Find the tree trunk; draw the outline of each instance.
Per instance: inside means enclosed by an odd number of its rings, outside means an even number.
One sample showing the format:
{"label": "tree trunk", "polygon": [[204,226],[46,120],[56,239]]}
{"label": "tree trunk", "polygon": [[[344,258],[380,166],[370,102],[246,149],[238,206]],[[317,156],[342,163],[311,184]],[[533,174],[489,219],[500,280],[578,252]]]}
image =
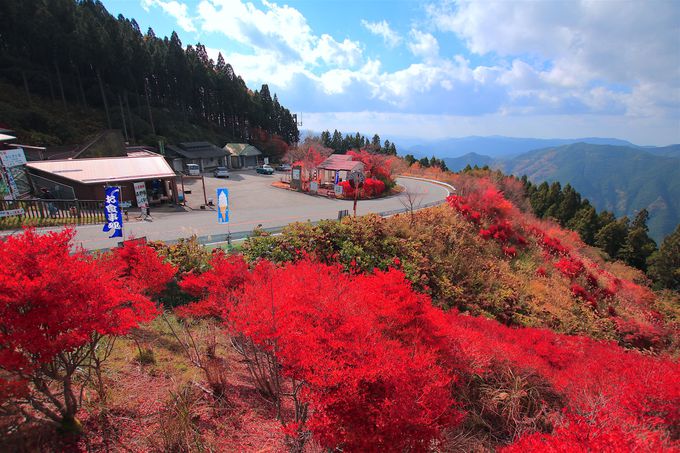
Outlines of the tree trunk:
{"label": "tree trunk", "polygon": [[118,94],[119,107],[120,111],[121,118],[123,130],[124,137],[126,142],[129,142],[129,138],[127,133],[127,129],[125,117],[122,100],[120,94]]}
{"label": "tree trunk", "polygon": [[86,107],[88,106],[86,96],[85,94],[81,76],[79,69],[77,65],[74,65],[76,69],[76,73],[78,82],[79,89],[81,97],[81,101],[83,106]]}
{"label": "tree trunk", "polygon": [[54,94],[54,90],[52,81],[51,76],[51,75],[48,71],[47,74],[47,78],[49,86],[50,93],[51,99],[53,103],[56,102]]}
{"label": "tree trunk", "polygon": [[154,125],[151,108],[150,105],[149,94],[148,85],[146,81],[145,82],[145,93],[146,97],[149,120],[152,130],[153,135],[156,135],[155,127]]}
{"label": "tree trunk", "polygon": [[107,120],[108,129],[112,128],[107,98],[106,97],[102,80],[100,74],[99,70],[97,68],[96,73],[97,77],[104,106]]}
{"label": "tree trunk", "polygon": [[61,76],[60,69],[56,61],[55,60],[54,65],[56,70],[62,101],[65,113],[68,117],[68,111],[63,84]]}
{"label": "tree trunk", "polygon": [[32,101],[29,88],[28,85],[27,79],[24,71],[21,71],[24,87],[27,99],[28,105],[30,108],[32,105]]}
{"label": "tree trunk", "polygon": [[131,112],[128,96],[128,93],[126,89],[124,92],[124,99],[127,111],[127,115],[129,120],[130,132],[130,137],[132,142],[135,142],[134,121]]}

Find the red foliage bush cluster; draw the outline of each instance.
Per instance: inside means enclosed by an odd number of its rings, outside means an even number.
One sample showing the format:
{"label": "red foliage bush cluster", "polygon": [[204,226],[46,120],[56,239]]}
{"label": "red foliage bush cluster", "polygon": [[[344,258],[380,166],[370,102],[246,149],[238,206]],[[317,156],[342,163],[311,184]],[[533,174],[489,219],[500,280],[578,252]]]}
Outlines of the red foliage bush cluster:
{"label": "red foliage bush cluster", "polygon": [[346,153],[351,156],[354,161],[361,161],[364,165],[364,171],[373,178],[380,179],[387,181],[392,181],[392,160],[389,156],[371,153],[365,150],[355,151],[351,150]]}
{"label": "red foliage bush cluster", "polygon": [[[517,209],[489,182],[486,188],[472,192],[466,196],[451,195],[447,199],[450,206],[460,213],[467,219],[483,226],[478,232],[483,239],[493,239],[505,246],[512,244],[523,247],[527,245],[526,239],[518,233],[510,220]],[[516,256],[516,248],[514,254],[503,253],[509,256]]]}
{"label": "red foliage bush cluster", "polygon": [[[384,182],[378,179],[371,178],[367,178],[364,183],[362,188],[360,189],[359,194],[362,197],[372,197],[381,195],[385,191],[385,186]],[[343,181],[339,183],[343,188],[343,194],[345,197],[352,198],[355,196],[355,189],[350,185],[349,181]]]}
{"label": "red foliage bush cluster", "polygon": [[[597,317],[607,318],[607,323],[615,328],[622,344],[635,347],[648,347],[661,351],[674,335],[672,326],[662,319],[655,319],[648,307],[654,303],[655,297],[650,290],[632,282],[620,279],[605,271],[592,261],[582,256],[578,249],[582,244],[576,234],[545,223],[541,223],[522,213],[503,195],[489,179],[481,178],[460,180],[457,186],[465,190],[466,196],[450,196],[447,203],[470,222],[480,227],[479,232],[480,237],[498,242],[504,256],[511,258],[516,256],[518,250],[526,246],[527,242],[522,234],[527,234],[543,252],[543,260],[567,279],[572,296],[593,311]],[[545,266],[539,265],[535,275],[541,277],[548,276]],[[616,307],[624,308],[618,311]]]}
{"label": "red foliage bush cluster", "polygon": [[[492,321],[476,318],[451,315],[452,334],[457,338],[474,371],[479,373],[504,363],[526,373],[537,373],[564,397],[567,411],[588,416],[591,421],[581,428],[589,430],[591,434],[610,431],[611,426],[626,426],[626,438],[642,451],[659,451],[648,445],[678,445],[680,413],[680,366],[676,360],[653,357],[622,349],[611,343],[598,342],[587,338],[558,335],[546,330],[526,328],[512,329]],[[539,446],[547,437],[555,447],[552,451],[571,451],[573,431],[567,427],[572,419],[567,417],[562,427],[558,427],[551,436],[535,435],[525,442],[530,446]],[[582,438],[585,448],[577,451],[596,451],[597,442],[596,436]],[[648,439],[657,439],[657,444],[647,444]]]}
{"label": "red foliage bush cluster", "polygon": [[207,299],[180,311],[185,315],[220,314],[233,335],[243,335],[262,350],[273,355],[282,368],[283,377],[291,380],[291,387],[304,383],[297,398],[310,407],[309,421],[301,416],[285,426],[288,431],[309,429],[323,445],[357,451],[386,448],[401,450],[426,451],[430,440],[439,437],[444,426],[455,426],[461,416],[449,390],[454,379],[453,368],[443,366],[448,360],[432,345],[441,343],[432,315],[441,313],[432,308],[429,299],[412,291],[403,274],[397,270],[355,275],[343,273],[340,266],[323,265],[306,260],[278,267],[266,261],[259,262],[252,271],[243,273],[239,261],[215,258],[212,269],[199,277],[190,277],[183,285],[197,293],[208,290]]}
{"label": "red foliage bush cluster", "polygon": [[552,265],[557,269],[566,277],[572,279],[576,278],[584,272],[584,267],[583,263],[573,258],[569,257],[563,257]]}
{"label": "red foliage bush cluster", "polygon": [[[0,269],[0,369],[4,378],[0,383],[0,404],[12,403],[20,407],[29,406],[53,423],[77,425],[75,415],[79,406],[78,389],[88,382],[86,378],[76,379],[76,372],[87,376],[99,343],[103,336],[123,335],[142,322],[152,319],[156,314],[156,308],[149,298],[162,290],[174,273],[172,266],[163,264],[154,251],[143,245],[132,245],[115,250],[111,256],[94,257],[81,251],[71,253],[70,241],[75,233],[71,230],[41,235],[30,229],[22,234],[9,237],[0,244],[0,262],[5,263]],[[8,401],[4,398],[16,397],[20,388],[23,400]]]}
{"label": "red foliage bush cluster", "polygon": [[364,183],[363,188],[363,192],[365,196],[369,197],[378,196],[382,194],[385,190],[385,186],[384,182],[378,179],[372,178],[367,178]]}
{"label": "red foliage bush cluster", "polygon": [[[472,401],[456,398],[465,389],[509,369],[519,376],[532,376],[559,395],[559,405],[537,400],[521,404],[539,404],[538,413],[552,412],[558,423],[552,434],[539,433],[522,438],[519,445],[536,446],[544,444],[555,451],[583,444],[584,451],[602,446],[648,449],[648,445],[664,447],[677,446],[680,415],[680,367],[675,360],[651,357],[583,337],[571,337],[533,328],[512,329],[490,320],[441,311],[432,306],[428,297],[414,293],[401,271],[393,269],[371,275],[342,273],[340,267],[318,264],[306,259],[279,267],[261,260],[252,271],[243,272],[243,262],[215,257],[212,271],[186,280],[185,286],[206,299],[184,310],[185,315],[219,314],[232,334],[245,336],[279,363],[284,377],[301,387],[296,396],[309,415],[285,424],[290,437],[308,429],[324,447],[351,450],[389,449],[426,451],[446,428],[455,430]],[[520,426],[530,426],[529,416],[502,406],[511,402],[496,395],[499,417],[529,417],[515,422]],[[562,416],[562,409],[579,416]]]}

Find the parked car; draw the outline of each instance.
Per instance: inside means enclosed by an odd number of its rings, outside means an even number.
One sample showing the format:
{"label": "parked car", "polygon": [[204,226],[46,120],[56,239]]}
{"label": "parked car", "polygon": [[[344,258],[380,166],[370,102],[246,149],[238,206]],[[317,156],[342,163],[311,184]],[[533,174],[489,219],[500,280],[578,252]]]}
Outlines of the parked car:
{"label": "parked car", "polygon": [[291,171],[291,166],[288,164],[281,164],[276,167],[276,171]]}
{"label": "parked car", "polygon": [[186,174],[190,176],[199,176],[200,174],[200,168],[198,164],[186,164]]}
{"label": "parked car", "polygon": [[265,164],[256,168],[256,172],[260,174],[264,174],[271,175],[274,173],[274,169],[270,166]]}
{"label": "parked car", "polygon": [[214,176],[219,178],[220,177],[229,178],[229,172],[227,168],[225,167],[217,167],[214,171]]}

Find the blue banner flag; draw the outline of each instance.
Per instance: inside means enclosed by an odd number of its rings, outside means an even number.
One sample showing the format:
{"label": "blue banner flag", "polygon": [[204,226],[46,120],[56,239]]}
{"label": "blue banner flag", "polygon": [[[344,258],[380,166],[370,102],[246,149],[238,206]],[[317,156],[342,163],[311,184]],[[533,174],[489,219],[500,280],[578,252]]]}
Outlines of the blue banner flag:
{"label": "blue banner flag", "polygon": [[229,193],[227,188],[217,188],[217,204],[218,224],[224,224],[229,222],[229,202],[228,197]]}
{"label": "blue banner flag", "polygon": [[339,171],[336,171],[335,174],[335,184],[336,186],[339,182]]}
{"label": "blue banner flag", "polygon": [[105,218],[106,222],[103,228],[104,232],[114,231],[110,238],[119,237],[123,237],[122,227],[123,227],[122,215],[119,204],[120,187],[106,187],[105,198]]}

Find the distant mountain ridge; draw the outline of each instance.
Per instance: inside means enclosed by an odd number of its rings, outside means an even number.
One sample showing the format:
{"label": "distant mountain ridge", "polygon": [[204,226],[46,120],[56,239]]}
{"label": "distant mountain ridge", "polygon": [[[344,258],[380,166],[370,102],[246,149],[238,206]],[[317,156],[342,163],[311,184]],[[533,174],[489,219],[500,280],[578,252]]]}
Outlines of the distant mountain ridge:
{"label": "distant mountain ridge", "polygon": [[580,143],[639,147],[629,141],[613,138],[601,138],[597,137],[566,139],[554,139],[520,138],[500,136],[467,136],[469,137],[451,138],[437,140],[417,145],[400,148],[400,154],[410,153],[417,157],[429,157],[433,155],[439,158],[455,158],[471,153],[487,156],[494,158],[507,158],[537,149]]}
{"label": "distant mountain ridge", "polygon": [[[606,209],[613,212],[618,216],[626,215],[631,217],[645,207],[650,213],[649,226],[651,236],[658,242],[666,235],[672,232],[680,221],[680,157],[676,157],[679,145],[652,149],[635,146],[618,146],[581,143],[567,145],[537,149],[503,161],[494,160],[494,165],[517,176],[526,175],[535,183],[559,181],[563,185],[569,183],[583,196],[589,199],[598,210]],[[654,150],[661,151],[657,155]]]}

